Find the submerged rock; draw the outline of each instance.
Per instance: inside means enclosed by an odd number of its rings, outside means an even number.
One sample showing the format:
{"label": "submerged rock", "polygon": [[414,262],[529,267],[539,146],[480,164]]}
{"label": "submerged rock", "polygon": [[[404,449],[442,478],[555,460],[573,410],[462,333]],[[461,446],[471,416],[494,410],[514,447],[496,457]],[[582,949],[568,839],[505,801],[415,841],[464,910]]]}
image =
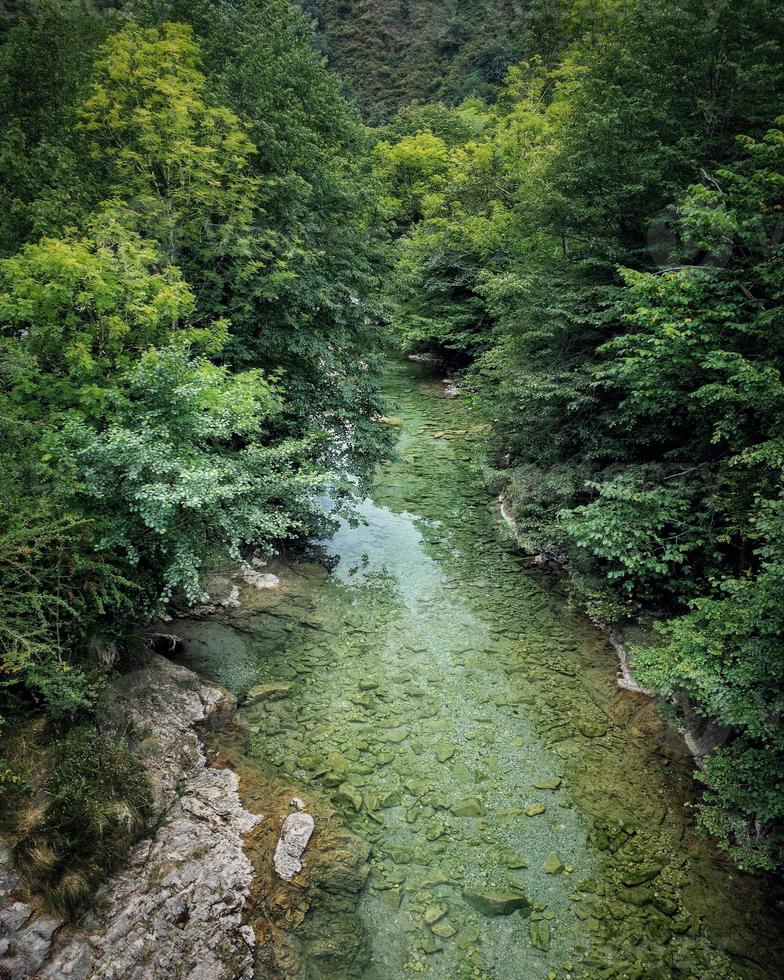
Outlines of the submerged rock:
{"label": "submerged rock", "polygon": [[447,919],[443,919],[431,927],[432,933],[440,938],[447,939],[455,935],[457,931],[451,923]]}
{"label": "submerged rock", "polygon": [[458,817],[479,817],[485,814],[485,810],[480,800],[476,798],[471,798],[452,805],[451,812]]}
{"label": "submerged rock", "polygon": [[532,944],[534,947],[544,951],[548,951],[550,947],[551,935],[551,930],[549,924],[545,921],[530,922],[530,932]]}
{"label": "submerged rock", "polygon": [[361,793],[353,786],[347,782],[343,782],[338,788],[335,798],[337,802],[347,803],[352,806],[354,810],[358,812],[361,808],[363,803],[363,798]]}
{"label": "submerged rock", "polygon": [[546,859],[544,863],[543,868],[546,874],[553,875],[559,874],[564,871],[565,867],[564,863],[556,852],[551,852]]}
{"label": "submerged rock", "polygon": [[290,696],[293,691],[293,684],[289,683],[270,683],[257,685],[249,689],[245,697],[246,702],[257,702],[281,700]]}
{"label": "submerged rock", "polygon": [[435,756],[440,763],[445,763],[455,755],[455,747],[449,743],[441,743],[436,746]]}
{"label": "submerged rock", "polygon": [[251,568],[249,569],[242,569],[237,575],[245,584],[260,589],[275,589],[280,587],[280,579],[275,574],[261,572],[255,569]]}
{"label": "submerged rock", "polygon": [[524,913],[531,912],[531,903],[525,894],[519,891],[515,891],[492,888],[482,889],[472,889],[463,890],[463,896],[468,903],[484,915],[489,916],[509,915],[518,910]]}
{"label": "submerged rock", "polygon": [[550,779],[546,779],[534,782],[533,786],[537,789],[544,790],[556,790],[560,787],[562,780],[558,776]]}
{"label": "submerged rock", "polygon": [[441,905],[442,906],[430,906],[426,908],[423,917],[424,921],[427,925],[432,926],[447,915],[449,909],[445,906]]}
{"label": "submerged rock", "polygon": [[301,859],[315,828],[314,818],[308,813],[300,811],[288,815],[284,820],[280,837],[276,847],[273,860],[277,875],[284,880],[291,880],[302,868]]}

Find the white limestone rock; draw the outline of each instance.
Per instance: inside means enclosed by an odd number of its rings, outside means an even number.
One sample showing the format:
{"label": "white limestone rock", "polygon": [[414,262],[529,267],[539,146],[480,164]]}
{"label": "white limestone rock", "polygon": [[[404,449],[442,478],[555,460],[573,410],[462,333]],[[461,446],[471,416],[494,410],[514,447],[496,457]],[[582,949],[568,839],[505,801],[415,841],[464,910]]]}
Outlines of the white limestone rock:
{"label": "white limestone rock", "polygon": [[131,717],[136,731],[151,733],[147,743],[156,747],[143,759],[152,779],[159,821],[153,836],[135,845],[128,866],[99,889],[88,927],[56,949],[48,965],[40,971],[41,980],[100,978],[108,980],[167,980],[178,975],[194,980],[252,980],[255,936],[243,919],[253,880],[253,868],[243,849],[243,837],[261,818],[246,811],[239,800],[237,775],[229,770],[209,768],[194,725],[198,723],[216,724],[232,712],[236,702],[229,693],[157,655],[151,667],[125,675],[114,685],[111,693],[112,711]]}
{"label": "white limestone rock", "polygon": [[279,877],[285,880],[290,880],[302,869],[301,858],[314,831],[315,825],[313,817],[308,813],[299,811],[288,815],[283,822],[281,835],[274,854],[274,864],[275,870]]}

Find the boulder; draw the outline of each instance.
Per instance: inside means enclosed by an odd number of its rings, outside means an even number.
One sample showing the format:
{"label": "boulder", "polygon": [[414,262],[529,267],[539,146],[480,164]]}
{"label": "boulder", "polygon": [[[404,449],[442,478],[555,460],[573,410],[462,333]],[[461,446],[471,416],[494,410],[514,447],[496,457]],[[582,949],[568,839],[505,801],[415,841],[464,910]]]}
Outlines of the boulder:
{"label": "boulder", "polygon": [[283,822],[281,834],[276,847],[273,858],[276,874],[284,880],[291,880],[302,868],[301,859],[315,828],[315,823],[313,818],[309,813],[298,811],[287,816]]}
{"label": "boulder", "polygon": [[531,902],[523,892],[492,888],[465,889],[462,896],[469,904],[483,914],[489,917],[504,915],[509,915],[518,910],[528,914],[531,910]]}

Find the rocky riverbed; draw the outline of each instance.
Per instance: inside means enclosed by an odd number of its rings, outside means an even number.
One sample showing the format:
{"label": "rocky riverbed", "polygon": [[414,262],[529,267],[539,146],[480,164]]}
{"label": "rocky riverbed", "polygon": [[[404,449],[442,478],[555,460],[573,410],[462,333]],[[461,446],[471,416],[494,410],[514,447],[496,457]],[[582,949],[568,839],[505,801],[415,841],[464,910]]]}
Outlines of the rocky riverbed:
{"label": "rocky riverbed", "polygon": [[784,956],[777,920],[782,894],[764,876],[743,875],[695,833],[690,804],[694,790],[691,754],[677,733],[667,728],[650,698],[616,686],[617,655],[600,631],[568,603],[558,579],[532,567],[503,540],[497,508],[483,491],[478,468],[483,432],[461,398],[451,397],[427,365],[400,364],[389,373],[400,457],[382,468],[355,524],[342,523],[337,533],[308,556],[269,563],[279,587],[252,591],[240,603],[203,618],[178,621],[188,665],[232,690],[240,697],[239,730],[214,738],[240,776],[240,794],[251,811],[264,796],[301,797],[315,815],[318,843],[321,811],[332,833],[352,835],[337,852],[369,854],[370,876],[360,894],[330,892],[328,865],[306,876],[306,896],[257,905],[257,924],[271,907],[270,962],[285,976],[391,979],[406,976],[543,980],[572,977],[778,978]]}

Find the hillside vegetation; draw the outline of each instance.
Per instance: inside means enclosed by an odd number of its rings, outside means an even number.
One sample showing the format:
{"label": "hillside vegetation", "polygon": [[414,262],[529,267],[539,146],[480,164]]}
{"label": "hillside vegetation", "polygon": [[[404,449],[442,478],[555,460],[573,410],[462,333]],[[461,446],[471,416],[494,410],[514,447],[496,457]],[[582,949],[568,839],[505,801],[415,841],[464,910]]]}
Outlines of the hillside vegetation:
{"label": "hillside vegetation", "polygon": [[526,0],[346,0],[303,0],[302,7],[315,23],[320,46],[371,124],[386,120],[398,108],[414,100],[441,99],[451,103],[471,95],[488,95],[503,80],[508,67],[524,55],[529,32],[546,29],[544,21],[560,14],[556,7]]}

